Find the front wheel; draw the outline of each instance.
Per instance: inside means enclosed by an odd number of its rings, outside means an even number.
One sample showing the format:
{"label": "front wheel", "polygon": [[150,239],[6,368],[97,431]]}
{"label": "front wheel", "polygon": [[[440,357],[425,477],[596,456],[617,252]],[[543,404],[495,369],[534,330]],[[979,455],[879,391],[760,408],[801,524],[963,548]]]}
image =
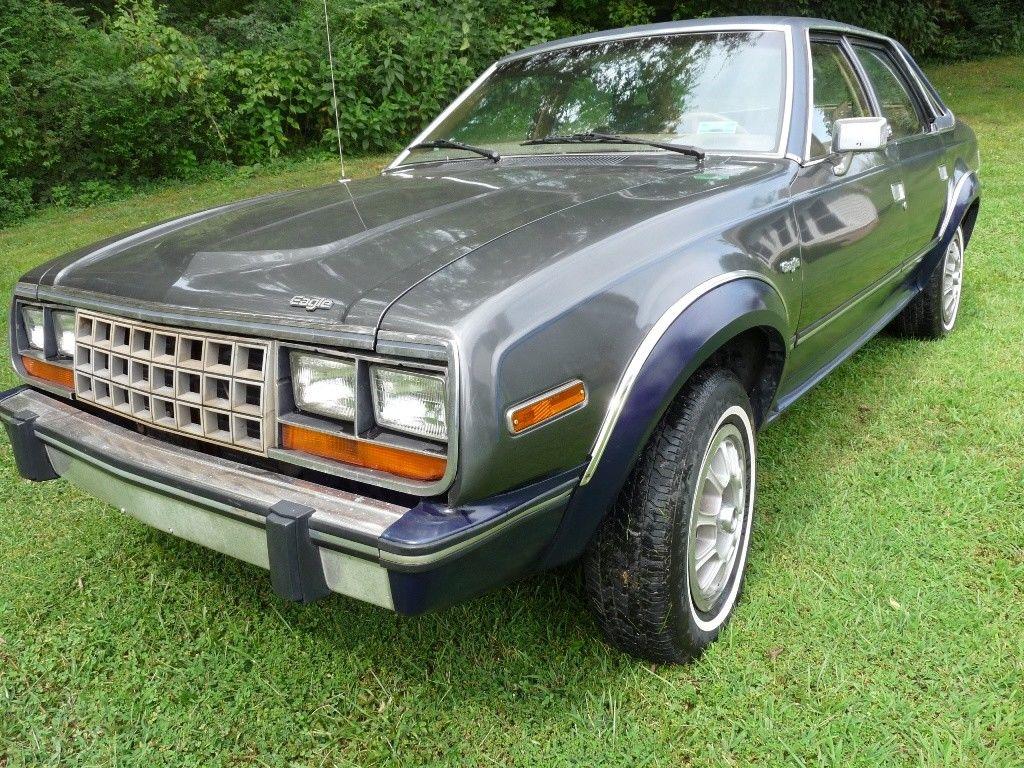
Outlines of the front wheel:
{"label": "front wheel", "polygon": [[730,616],[740,592],[749,547],[755,489],[755,441],[752,412],[746,391],[733,374],[722,369],[698,373],[666,412],[614,506],[588,547],[584,568],[588,598],[601,628],[612,644],[629,653],[655,662],[682,662],[696,657],[713,642]]}

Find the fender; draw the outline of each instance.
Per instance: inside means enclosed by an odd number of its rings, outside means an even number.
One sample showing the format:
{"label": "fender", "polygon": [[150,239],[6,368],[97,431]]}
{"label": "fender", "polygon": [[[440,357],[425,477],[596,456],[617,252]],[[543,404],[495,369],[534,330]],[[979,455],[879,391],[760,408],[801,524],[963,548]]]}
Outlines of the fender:
{"label": "fender", "polygon": [[[950,192],[943,218],[938,227],[936,244],[923,258],[918,266],[911,275],[910,282],[911,287],[917,290],[922,290],[944,256],[947,248],[955,235],[957,228],[964,219],[970,207],[980,196],[980,182],[974,171],[964,171],[957,179]],[[970,233],[966,232],[964,237],[969,237]]]}
{"label": "fender", "polygon": [[614,393],[582,480],[571,499],[558,529],[545,556],[544,567],[553,567],[573,559],[581,553],[618,494],[658,422],[691,375],[728,340],[751,328],[767,326],[776,329],[787,342],[790,336],[787,310],[782,296],[766,277],[752,271],[725,275],[695,289],[696,295],[687,294],[652,328],[632,358]]}

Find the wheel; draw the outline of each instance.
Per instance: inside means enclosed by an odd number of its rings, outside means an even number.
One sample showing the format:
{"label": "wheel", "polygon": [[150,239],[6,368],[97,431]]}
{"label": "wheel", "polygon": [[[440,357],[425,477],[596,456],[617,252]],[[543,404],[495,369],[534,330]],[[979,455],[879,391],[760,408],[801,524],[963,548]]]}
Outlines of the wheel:
{"label": "wheel", "polygon": [[755,489],[755,441],[752,413],[747,393],[734,375],[721,369],[697,373],[662,418],[615,504],[589,544],[584,563],[586,593],[600,628],[613,645],[631,654],[654,662],[682,662],[696,657],[714,641],[731,614],[740,592],[749,547]]}
{"label": "wheel", "polygon": [[899,335],[916,338],[935,339],[946,336],[955,326],[961,298],[964,260],[964,244],[962,230],[959,226],[942,260],[919,295],[913,299],[895,319],[894,328]]}

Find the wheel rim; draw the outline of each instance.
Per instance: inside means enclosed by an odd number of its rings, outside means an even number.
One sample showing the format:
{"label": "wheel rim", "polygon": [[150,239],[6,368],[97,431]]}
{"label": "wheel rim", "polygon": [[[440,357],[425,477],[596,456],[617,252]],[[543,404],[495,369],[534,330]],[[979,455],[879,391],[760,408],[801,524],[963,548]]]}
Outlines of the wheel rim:
{"label": "wheel rim", "polygon": [[747,511],[747,452],[742,434],[734,424],[722,424],[713,437],[701,468],[697,484],[697,494],[690,520],[688,550],[688,579],[691,598],[696,608],[704,612],[710,612],[724,592],[734,571],[742,547]]}
{"label": "wheel rim", "polygon": [[959,232],[957,232],[946,251],[943,264],[942,285],[942,319],[944,328],[948,330],[952,328],[957,315],[961,295],[963,272],[963,251]]}

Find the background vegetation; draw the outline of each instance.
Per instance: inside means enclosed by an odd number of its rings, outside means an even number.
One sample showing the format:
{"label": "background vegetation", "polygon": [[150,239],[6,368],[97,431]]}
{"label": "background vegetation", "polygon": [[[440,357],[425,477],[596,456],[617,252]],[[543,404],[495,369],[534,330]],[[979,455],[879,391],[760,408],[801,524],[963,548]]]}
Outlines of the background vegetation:
{"label": "background vegetation", "polygon": [[[77,0],[0,0],[0,227],[22,218],[41,203],[76,205],[107,201],[146,181],[169,177],[191,180],[224,173],[230,166],[261,164],[282,156],[323,152],[331,149],[333,127],[321,0]],[[405,0],[328,0],[333,33],[343,139],[349,153],[394,152],[495,57],[532,43],[593,29],[677,18],[742,13],[784,13],[821,16],[857,23],[897,36],[924,60],[953,59],[1024,49],[1024,15],[1020,0],[856,0]]]}
{"label": "background vegetation", "polygon": [[[34,485],[18,479],[8,442],[0,437],[0,767],[26,766],[414,766],[797,766],[983,768],[1021,765],[1024,746],[1024,393],[1024,260],[1023,57],[933,67],[929,72],[953,109],[978,131],[983,161],[982,213],[966,256],[965,290],[957,330],[941,343],[876,338],[759,437],[759,490],[746,592],[722,638],[692,666],[653,667],[611,650],[598,636],[572,571],[536,577],[440,613],[409,620],[338,596],[307,607],[280,602],[264,571],[145,527],[62,481]],[[165,182],[160,190],[83,210],[50,209],[0,233],[0,295],[9,295],[17,276],[38,263],[107,236],[244,196],[331,182],[336,162],[305,160],[273,173],[258,169],[196,184]],[[352,162],[352,175],[373,174],[379,158]],[[1,367],[0,391],[18,383],[10,366]],[[5,315],[0,318],[0,360],[8,356]]]}

